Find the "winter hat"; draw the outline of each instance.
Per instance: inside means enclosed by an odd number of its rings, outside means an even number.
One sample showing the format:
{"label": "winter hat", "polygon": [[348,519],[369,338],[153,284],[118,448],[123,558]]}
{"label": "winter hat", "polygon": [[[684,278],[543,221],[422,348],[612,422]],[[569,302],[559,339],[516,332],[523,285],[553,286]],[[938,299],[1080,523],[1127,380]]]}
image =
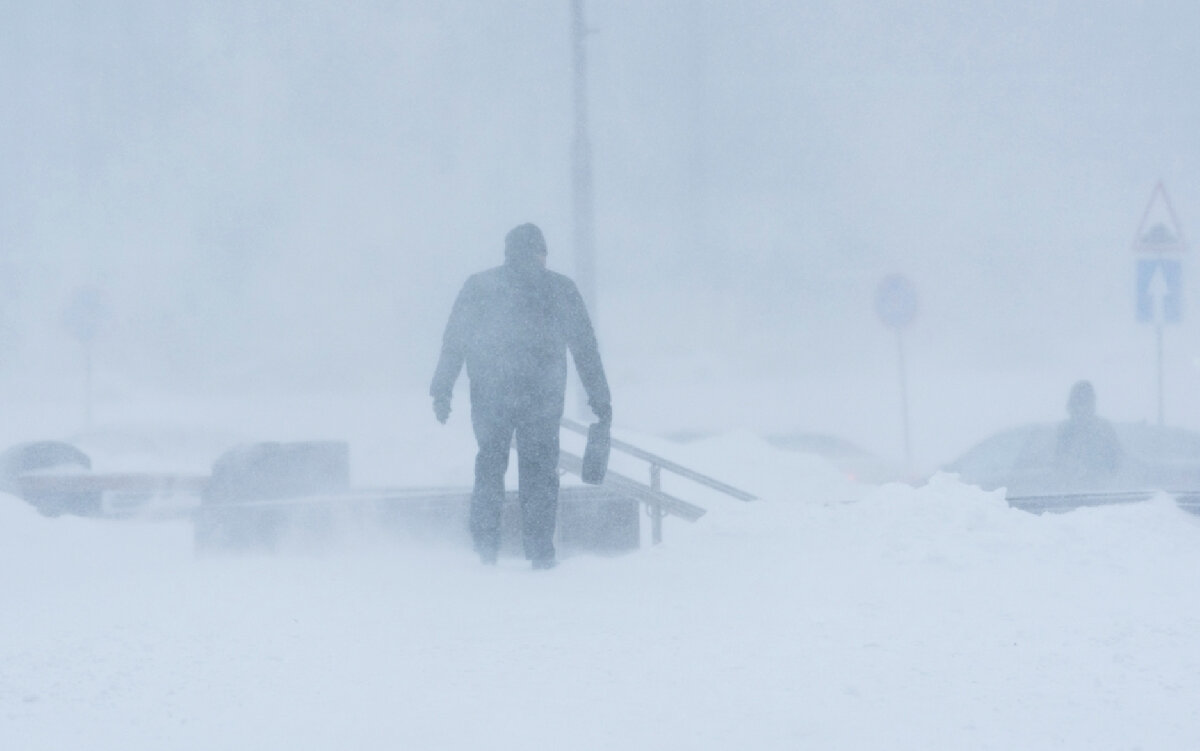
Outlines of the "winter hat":
{"label": "winter hat", "polygon": [[531,223],[526,223],[518,226],[509,231],[505,238],[505,254],[506,260],[530,260],[547,254],[547,246],[541,230],[535,225]]}
{"label": "winter hat", "polygon": [[1094,388],[1091,382],[1086,380],[1082,380],[1075,383],[1072,388],[1068,400],[1067,409],[1069,414],[1076,417],[1086,417],[1095,413],[1096,396]]}

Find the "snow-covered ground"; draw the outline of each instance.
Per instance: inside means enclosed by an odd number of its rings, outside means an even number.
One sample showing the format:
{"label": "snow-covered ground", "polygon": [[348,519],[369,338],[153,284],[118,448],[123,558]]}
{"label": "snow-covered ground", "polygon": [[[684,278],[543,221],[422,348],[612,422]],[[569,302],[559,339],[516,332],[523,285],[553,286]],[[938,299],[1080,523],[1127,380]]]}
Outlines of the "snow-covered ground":
{"label": "snow-covered ground", "polygon": [[[709,509],[695,525],[668,519],[664,544],[615,558],[575,555],[552,572],[534,572],[514,557],[483,568],[467,549],[447,544],[356,540],[323,552],[196,557],[186,521],[46,519],[8,495],[0,503],[0,748],[28,751],[68,749],[870,749],[1191,749],[1200,747],[1200,596],[1200,521],[1162,495],[1147,503],[1038,516],[1010,509],[1001,498],[939,475],[923,487],[854,485],[820,459],[779,451],[744,429],[681,445],[625,432],[623,436],[762,496],[756,503],[737,502],[676,484],[668,489]],[[140,444],[139,467],[195,469],[212,459],[202,452],[229,438],[348,438],[356,483],[468,484],[471,433],[461,404],[445,429],[434,423],[422,395],[394,399],[284,405],[270,400],[125,407],[120,416],[146,433],[155,416],[177,422],[159,434],[160,467]],[[129,469],[128,448],[107,432],[92,444],[97,468]],[[198,432],[190,443],[179,437],[185,424]]]}

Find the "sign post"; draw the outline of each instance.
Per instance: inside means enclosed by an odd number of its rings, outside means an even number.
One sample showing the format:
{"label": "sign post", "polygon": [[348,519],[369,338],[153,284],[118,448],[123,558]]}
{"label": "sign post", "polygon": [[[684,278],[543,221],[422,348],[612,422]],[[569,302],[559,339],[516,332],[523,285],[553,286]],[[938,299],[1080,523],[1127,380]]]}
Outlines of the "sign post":
{"label": "sign post", "polygon": [[912,324],[917,312],[917,297],[915,287],[908,278],[900,274],[889,274],[881,281],[876,290],[874,302],[875,312],[885,326],[894,330],[896,335],[898,372],[901,397],[901,410],[903,441],[906,469],[910,474],[912,470],[912,456],[910,436],[908,390],[903,330]]}
{"label": "sign post", "polygon": [[64,323],[71,336],[82,345],[84,365],[84,429],[90,428],[92,419],[92,348],[93,342],[107,318],[107,309],[102,291],[94,286],[82,286],[75,290],[64,312]]}
{"label": "sign post", "polygon": [[1164,325],[1177,324],[1182,320],[1183,301],[1182,254],[1187,249],[1179,223],[1161,180],[1155,187],[1138,228],[1133,245],[1136,261],[1136,314],[1138,323],[1154,324],[1156,343],[1156,373],[1157,421],[1160,426],[1164,424]]}

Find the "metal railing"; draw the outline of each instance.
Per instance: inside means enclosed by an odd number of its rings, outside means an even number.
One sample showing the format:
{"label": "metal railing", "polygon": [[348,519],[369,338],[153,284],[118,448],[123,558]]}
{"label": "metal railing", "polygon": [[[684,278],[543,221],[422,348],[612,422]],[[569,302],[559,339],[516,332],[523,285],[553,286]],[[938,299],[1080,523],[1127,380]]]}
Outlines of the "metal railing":
{"label": "metal railing", "polygon": [[1080,508],[1143,502],[1149,500],[1161,492],[1172,497],[1180,508],[1191,513],[1200,513],[1200,491],[1156,490],[1126,490],[1124,491],[1102,491],[1013,495],[1006,496],[1007,503],[1014,508],[1038,514],[1047,513],[1062,513]]}
{"label": "metal railing", "polygon": [[[645,503],[652,522],[652,540],[656,544],[662,541],[662,520],[668,514],[673,514],[693,521],[704,513],[703,509],[663,493],[661,489],[661,474],[664,470],[741,501],[747,502],[757,500],[755,495],[688,468],[633,445],[614,438],[610,440],[611,448],[646,462],[649,466],[649,484],[645,486],[621,475],[611,472],[606,475],[604,484],[613,486],[615,490],[633,495]],[[567,452],[560,452],[560,464],[564,469],[578,474],[581,464],[579,458]],[[563,417],[560,423],[562,427],[587,437],[588,426]],[[679,513],[684,510],[683,506],[690,507],[686,513]],[[696,514],[694,509],[699,509],[700,514]]]}

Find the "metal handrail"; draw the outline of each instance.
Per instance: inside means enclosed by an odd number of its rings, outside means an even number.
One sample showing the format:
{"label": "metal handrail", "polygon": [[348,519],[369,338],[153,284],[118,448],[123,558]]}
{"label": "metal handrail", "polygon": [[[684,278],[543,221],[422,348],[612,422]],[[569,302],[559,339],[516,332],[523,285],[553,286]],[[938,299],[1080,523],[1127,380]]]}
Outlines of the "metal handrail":
{"label": "metal handrail", "polygon": [[1160,492],[1173,497],[1177,505],[1186,510],[1200,511],[1200,490],[1157,490],[1083,491],[1076,492],[1012,495],[1008,495],[1005,499],[1009,505],[1015,508],[1036,513],[1047,512],[1064,512],[1080,508],[1142,502],[1149,500]]}
{"label": "metal handrail", "polygon": [[[628,496],[644,504],[649,508],[658,508],[663,513],[672,515],[693,523],[706,513],[705,509],[667,494],[610,470],[606,474],[602,484],[618,494]],[[565,450],[560,450],[560,459],[559,466],[566,471],[576,475],[582,475],[582,458]]]}
{"label": "metal handrail", "polygon": [[[747,502],[757,500],[757,496],[695,471],[647,451],[617,439],[610,439],[611,447],[651,464],[652,470],[656,467],[666,470],[732,497]],[[562,418],[560,422],[563,427],[586,436],[589,428],[568,418]]]}

